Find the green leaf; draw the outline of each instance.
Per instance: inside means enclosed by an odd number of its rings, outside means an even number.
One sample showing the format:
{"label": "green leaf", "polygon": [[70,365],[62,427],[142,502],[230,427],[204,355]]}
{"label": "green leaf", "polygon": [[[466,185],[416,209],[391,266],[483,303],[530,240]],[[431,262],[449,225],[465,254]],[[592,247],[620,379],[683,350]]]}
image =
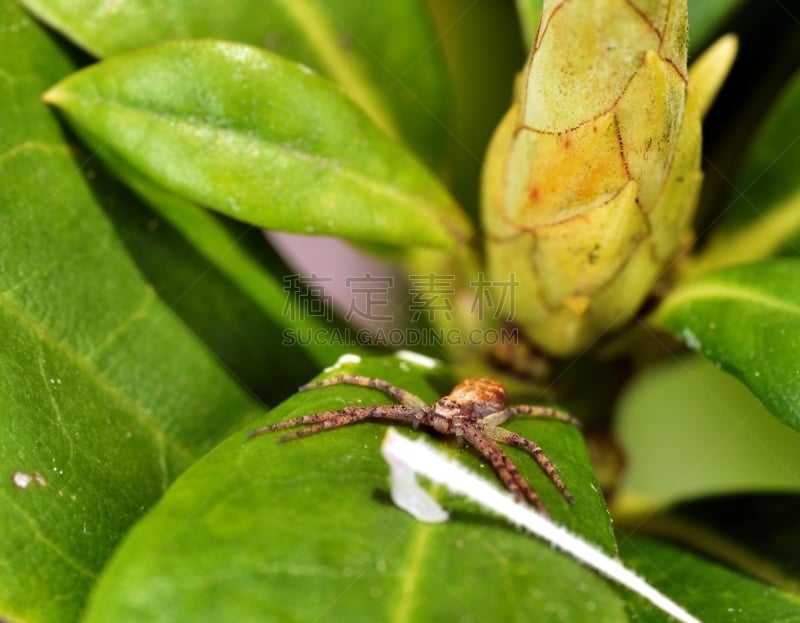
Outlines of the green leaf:
{"label": "green leaf", "polygon": [[470,230],[465,217],[436,180],[411,156],[377,129],[355,105],[330,83],[297,64],[250,46],[210,41],[189,41],[168,43],[107,60],[68,78],[47,93],[46,100],[58,106],[92,146],[105,148],[150,181],[193,202],[207,205],[229,216],[262,227],[295,232],[338,235],[354,240],[404,246],[455,247],[467,238]]}
{"label": "green leaf", "polygon": [[726,32],[727,23],[740,7],[744,4],[746,0],[689,0],[688,4],[689,12],[690,36],[691,47],[690,52],[693,56],[699,52],[712,43],[712,37],[719,36]]}
{"label": "green leaf", "polygon": [[[304,312],[299,296],[272,275],[290,272],[269,250],[261,230],[219,216],[158,188],[106,153],[104,158],[118,176],[153,207],[155,215],[145,209],[141,214],[131,211],[119,216],[125,220],[123,241],[162,297],[207,344],[246,387],[271,403],[284,399],[307,377],[345,352],[343,346],[319,340],[306,340],[298,348],[288,348],[283,335],[288,331],[323,332],[331,326]],[[275,365],[275,352],[282,352],[281,365]]]}
{"label": "green leaf", "polygon": [[800,292],[800,260],[784,259],[724,269],[701,276],[678,287],[663,302],[654,317],[655,323],[671,330],[685,341],[687,345],[740,379],[764,404],[774,416],[796,429],[800,429]]}
{"label": "green leaf", "polygon": [[800,493],[800,482],[796,476],[800,471],[800,433],[793,432],[777,421],[741,383],[699,356],[690,356],[649,368],[631,382],[619,402],[615,416],[615,432],[625,451],[627,468],[614,501],[615,516],[647,513],[682,500],[733,493],[779,491]]}
{"label": "green leaf", "polygon": [[[388,470],[378,451],[386,425],[367,422],[280,445],[274,435],[248,439],[243,429],[194,465],[145,520],[133,530],[97,586],[86,621],[166,621],[203,619],[249,621],[306,621],[321,618],[334,621],[435,621],[463,619],[522,621],[553,613],[571,621],[622,621],[622,604],[610,585],[563,554],[459,499],[446,497],[441,502],[453,513],[448,524],[421,524],[391,504],[388,493]],[[512,427],[537,440],[556,463],[577,501],[571,508],[528,456],[512,453],[519,467],[537,489],[554,517],[611,553],[615,548],[607,512],[592,475],[579,431],[560,423],[525,420]],[[340,385],[296,395],[273,411],[260,424],[354,404],[365,405],[390,402],[379,391]],[[446,388],[433,392],[424,377],[438,371],[421,368],[395,356],[340,365],[327,374],[356,373],[384,378],[432,402]],[[493,478],[492,471],[468,451],[458,451],[459,460]]]}
{"label": "green leaf", "polygon": [[[672,508],[667,516],[644,519],[644,532],[650,533],[653,522],[660,534],[675,539],[691,548],[785,591],[800,595],[800,499],[799,495],[762,493],[746,495],[718,496],[691,501]],[[642,527],[642,517],[635,520]]]}
{"label": "green leaf", "polygon": [[109,213],[122,243],[157,294],[217,358],[220,364],[249,391],[267,404],[275,404],[290,395],[299,384],[322,366],[335,360],[342,348],[331,345],[311,343],[295,348],[286,348],[283,332],[303,327],[316,327],[315,318],[304,318],[295,313],[280,314],[283,305],[293,307],[293,294],[282,290],[266,262],[273,260],[260,230],[231,221],[191,205],[182,205],[179,199],[170,194],[155,212],[134,201],[127,202],[127,210]]}
{"label": "green leaf", "polygon": [[[637,570],[657,587],[667,592],[691,613],[703,621],[735,621],[739,623],[789,623],[800,620],[800,598],[783,592],[703,560],[692,554],[662,543],[638,537],[625,538],[619,538],[623,560],[626,564]],[[642,600],[630,594],[628,602],[631,619],[645,623],[657,622],[672,623],[671,619]]]}
{"label": "green leaf", "polygon": [[532,48],[539,25],[543,1],[541,0],[516,0],[516,6],[525,45],[528,51]]}
{"label": "green leaf", "polygon": [[61,0],[23,0],[21,4],[44,22],[96,57],[112,56],[170,40],[179,39],[213,38],[238,41],[255,45],[265,43],[272,30],[268,13],[280,13],[280,7],[263,7],[264,3],[253,0],[185,0],[158,5],[141,0],[129,0],[110,5],[102,0],[89,0],[78,3]]}
{"label": "green leaf", "polygon": [[517,12],[512,2],[476,2],[472,0],[439,0],[428,3],[442,34],[440,39],[452,77],[456,113],[448,128],[457,146],[453,150],[452,166],[447,176],[448,185],[460,204],[475,221],[479,220],[478,199],[480,195],[481,161],[499,119],[504,115],[509,105],[515,76],[525,60],[526,52],[520,38]]}
{"label": "green leaf", "polygon": [[368,3],[345,0],[293,0],[289,2],[263,2],[259,0],[194,0],[173,2],[166,6],[146,0],[128,0],[111,5],[103,0],[90,0],[77,3],[67,0],[24,0],[23,4],[40,18],[97,57],[108,57],[170,40],[209,38],[234,41],[262,46],[311,67],[340,84],[351,98],[360,105],[377,125],[393,136],[404,139],[435,169],[441,168],[447,138],[446,123],[450,115],[450,84],[442,53],[435,44],[437,36],[425,2],[421,0],[385,0],[378,12]]}
{"label": "green leaf", "polygon": [[57,119],[39,98],[49,85],[74,70],[68,56],[12,0],[0,0],[0,48],[4,50],[0,80],[0,330],[0,558],[0,620],[57,623],[75,620],[90,589],[113,548],[135,520],[156,501],[176,476],[259,407],[220,369],[217,361],[182,325],[142,278],[106,214],[135,209],[130,195],[101,173],[92,175],[80,165],[87,161],[65,141]]}
{"label": "green leaf", "polygon": [[746,263],[766,258],[784,249],[796,256],[800,251],[800,177],[797,173],[800,169],[800,72],[796,72],[765,118],[750,148],[740,173],[735,180],[733,200],[726,211],[707,248],[701,253],[693,270],[698,272],[721,266]]}

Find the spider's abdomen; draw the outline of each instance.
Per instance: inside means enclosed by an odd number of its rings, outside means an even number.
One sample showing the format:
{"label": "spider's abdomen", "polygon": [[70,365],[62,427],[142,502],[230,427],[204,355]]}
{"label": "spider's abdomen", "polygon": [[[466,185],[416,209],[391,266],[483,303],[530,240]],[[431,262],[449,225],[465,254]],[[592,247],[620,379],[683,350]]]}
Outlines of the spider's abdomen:
{"label": "spider's abdomen", "polygon": [[506,390],[499,382],[486,378],[470,378],[458,383],[447,397],[459,403],[473,403],[478,416],[482,416],[502,410],[506,404]]}

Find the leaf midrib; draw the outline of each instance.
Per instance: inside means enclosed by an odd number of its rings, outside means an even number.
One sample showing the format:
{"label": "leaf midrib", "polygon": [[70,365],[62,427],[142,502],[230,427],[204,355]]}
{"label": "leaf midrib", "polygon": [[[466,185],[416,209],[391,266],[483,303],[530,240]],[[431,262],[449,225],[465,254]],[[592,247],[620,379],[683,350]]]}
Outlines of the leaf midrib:
{"label": "leaf midrib", "polygon": [[[247,140],[257,142],[261,155],[280,154],[289,159],[308,163],[311,168],[322,169],[351,181],[357,186],[367,189],[377,195],[382,195],[397,204],[407,206],[413,213],[433,215],[444,230],[448,232],[452,238],[437,236],[438,242],[428,242],[440,247],[446,242],[447,246],[452,246],[455,238],[465,236],[458,226],[449,226],[437,215],[445,208],[450,212],[453,205],[448,195],[437,187],[438,182],[430,176],[431,190],[442,195],[442,200],[438,201],[423,194],[410,194],[401,190],[398,186],[379,182],[373,178],[358,172],[329,157],[299,150],[295,148],[278,142],[270,141],[259,135],[249,135],[238,128],[227,128],[190,121],[185,115],[149,108],[136,107],[103,97],[89,97],[81,95],[80,100],[93,106],[112,108],[142,116],[153,117],[192,128],[199,128],[206,132],[211,132],[217,137],[220,144],[230,144],[229,136],[239,141]],[[68,116],[72,116],[64,106],[71,95],[60,91],[51,101],[63,109]],[[120,153],[118,146],[106,143],[97,133],[75,119],[77,123],[116,152]],[[423,166],[418,164],[418,172],[423,175],[427,174]],[[146,177],[151,178],[148,173],[142,172]]]}
{"label": "leaf midrib", "polygon": [[392,623],[409,623],[414,620],[413,616],[415,597],[419,590],[422,564],[428,549],[427,545],[432,529],[431,525],[415,520],[416,524],[409,550],[408,557],[405,562],[402,582],[397,593],[396,606],[392,609],[391,618]]}

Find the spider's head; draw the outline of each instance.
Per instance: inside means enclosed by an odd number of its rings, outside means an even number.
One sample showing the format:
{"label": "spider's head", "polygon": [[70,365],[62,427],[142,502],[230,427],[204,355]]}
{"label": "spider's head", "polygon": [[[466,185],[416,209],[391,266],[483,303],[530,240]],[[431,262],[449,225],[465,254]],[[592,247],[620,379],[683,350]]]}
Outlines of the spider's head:
{"label": "spider's head", "polygon": [[473,404],[476,412],[480,417],[502,410],[506,404],[506,390],[499,382],[486,378],[470,378],[461,382],[454,387],[448,397],[456,402],[468,402]]}

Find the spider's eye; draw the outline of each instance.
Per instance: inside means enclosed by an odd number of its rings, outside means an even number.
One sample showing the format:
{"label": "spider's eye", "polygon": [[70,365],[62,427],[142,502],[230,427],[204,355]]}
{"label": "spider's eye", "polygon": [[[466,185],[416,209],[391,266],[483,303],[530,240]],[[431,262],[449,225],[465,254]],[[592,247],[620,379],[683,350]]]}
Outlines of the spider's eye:
{"label": "spider's eye", "polygon": [[450,398],[460,402],[469,402],[478,406],[481,414],[490,413],[504,409],[506,402],[506,392],[503,386],[496,381],[485,378],[472,378],[467,379],[456,385],[450,394]]}

